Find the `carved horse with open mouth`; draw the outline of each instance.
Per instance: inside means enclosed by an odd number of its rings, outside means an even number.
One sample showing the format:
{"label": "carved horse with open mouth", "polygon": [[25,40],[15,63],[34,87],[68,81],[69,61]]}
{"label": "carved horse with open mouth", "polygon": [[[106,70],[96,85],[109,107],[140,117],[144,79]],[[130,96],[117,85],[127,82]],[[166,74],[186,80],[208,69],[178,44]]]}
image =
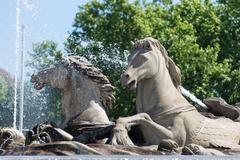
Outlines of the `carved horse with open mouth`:
{"label": "carved horse with open mouth", "polygon": [[181,76],[179,69],[168,55],[165,49],[158,40],[151,38],[146,38],[136,41],[133,45],[133,49],[132,53],[128,58],[128,66],[122,77],[122,83],[130,89],[135,90],[137,94],[136,101],[136,109],[138,114],[130,117],[120,118],[117,121],[112,140],[112,144],[134,145],[130,138],[128,136],[128,132],[132,126],[138,125],[139,126],[147,144],[154,144],[158,145],[163,139],[170,139],[176,141],[179,146],[182,147],[188,144],[197,144],[206,147],[239,147],[240,133],[240,123],[231,120],[227,118],[212,119],[205,117],[198,112],[195,107],[190,104],[182,95],[179,90],[181,80],[180,76]]}
{"label": "carved horse with open mouth", "polygon": [[60,89],[62,92],[62,111],[64,116],[64,120],[60,126],[62,128],[76,124],[84,124],[88,123],[93,124],[111,124],[105,111],[110,109],[115,101],[113,94],[114,87],[110,83],[106,76],[97,68],[96,68],[83,57],[75,56],[69,56],[67,57],[62,57],[61,62],[53,67],[43,70],[37,73],[32,75],[31,81],[34,85],[35,89],[39,90],[48,85]]}

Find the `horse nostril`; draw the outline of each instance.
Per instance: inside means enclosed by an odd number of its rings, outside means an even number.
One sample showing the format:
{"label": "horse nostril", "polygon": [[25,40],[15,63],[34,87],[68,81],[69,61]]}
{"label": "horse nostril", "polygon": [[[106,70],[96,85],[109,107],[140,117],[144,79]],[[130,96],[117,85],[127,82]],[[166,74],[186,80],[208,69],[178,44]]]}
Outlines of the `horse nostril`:
{"label": "horse nostril", "polygon": [[35,79],[35,75],[33,73],[31,76],[31,80]]}
{"label": "horse nostril", "polygon": [[29,80],[33,83],[37,81],[38,81],[38,79],[37,75],[33,74],[31,76],[31,80]]}
{"label": "horse nostril", "polygon": [[125,74],[125,78],[128,79],[130,78],[129,74]]}
{"label": "horse nostril", "polygon": [[121,78],[122,82],[125,83],[130,79],[130,75],[128,74],[123,74]]}

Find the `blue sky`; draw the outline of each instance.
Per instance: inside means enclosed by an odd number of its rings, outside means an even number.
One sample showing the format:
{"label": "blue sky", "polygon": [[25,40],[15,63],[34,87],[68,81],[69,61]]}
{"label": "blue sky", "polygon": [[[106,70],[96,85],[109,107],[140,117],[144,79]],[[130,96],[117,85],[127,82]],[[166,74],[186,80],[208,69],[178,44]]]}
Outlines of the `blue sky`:
{"label": "blue sky", "polygon": [[[72,30],[73,21],[79,5],[87,3],[88,0],[31,0],[20,0],[20,24],[25,24],[25,44],[25,52],[30,51],[33,43],[40,42],[47,39],[52,40],[58,43],[60,48],[64,48],[62,44],[67,36],[67,32]],[[0,19],[0,68],[3,68],[12,73],[13,76],[15,70],[15,49],[16,27],[16,0],[0,0],[0,12],[1,10]]]}

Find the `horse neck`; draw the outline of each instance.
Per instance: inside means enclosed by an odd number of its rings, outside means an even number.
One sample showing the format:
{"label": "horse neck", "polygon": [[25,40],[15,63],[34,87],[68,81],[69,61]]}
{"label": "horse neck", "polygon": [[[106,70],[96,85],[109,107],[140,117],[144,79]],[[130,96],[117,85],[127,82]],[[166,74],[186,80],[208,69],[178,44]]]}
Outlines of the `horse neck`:
{"label": "horse neck", "polygon": [[171,78],[167,68],[166,69],[165,61],[163,64],[161,61],[159,68],[159,72],[153,77],[152,78],[143,80],[138,83],[137,92],[137,97],[136,102],[137,108],[137,112],[145,112],[149,114],[151,116],[156,116],[156,114],[163,114],[172,110],[178,109],[179,108],[186,107],[193,108],[193,106],[189,104],[189,103],[182,95],[179,91],[174,85]]}
{"label": "horse neck", "polygon": [[102,122],[104,121],[109,122],[109,121],[105,112],[101,106],[99,105],[101,104],[100,99],[100,93],[99,89],[90,79],[86,79],[81,74],[81,76],[74,78],[71,79],[71,81],[64,90],[64,93],[62,99],[62,107],[65,118],[66,121],[71,119],[74,117],[80,117],[81,121],[86,121],[94,123],[95,122],[97,123],[98,121]]}

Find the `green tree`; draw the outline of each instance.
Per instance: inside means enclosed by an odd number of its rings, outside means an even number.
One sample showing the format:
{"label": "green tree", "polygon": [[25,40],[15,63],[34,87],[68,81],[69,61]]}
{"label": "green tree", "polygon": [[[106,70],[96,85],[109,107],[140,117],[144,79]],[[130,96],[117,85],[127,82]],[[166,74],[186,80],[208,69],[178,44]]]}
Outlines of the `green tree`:
{"label": "green tree", "polygon": [[6,100],[7,96],[8,88],[8,84],[6,80],[7,79],[1,76],[0,77],[0,103],[4,102]]}
{"label": "green tree", "polygon": [[12,126],[13,120],[13,82],[14,82],[12,77],[11,77],[10,73],[9,73],[3,69],[0,69],[0,111],[1,109],[0,116],[0,127],[7,127]]}
{"label": "green tree", "polygon": [[127,0],[110,0],[98,1],[94,0],[83,6],[79,6],[79,10],[76,15],[73,27],[74,29],[70,36],[68,40],[69,43],[68,48],[72,51],[76,51],[76,46],[82,42],[91,42],[89,41],[102,42],[102,46],[109,46],[110,44],[114,44],[118,46],[120,50],[125,50],[129,44],[130,40],[134,40],[136,38],[142,38],[148,34],[150,35],[151,31],[151,27],[149,25],[146,20],[147,16],[143,10],[140,2],[131,3]]}
{"label": "green tree", "polygon": [[233,103],[237,101],[240,101],[240,93],[239,95],[240,87],[240,83],[239,85],[240,79],[239,75],[240,71],[240,52],[239,54],[240,46],[240,5],[239,1],[235,0],[219,0],[218,2],[220,3],[218,13],[222,23],[221,27],[220,42],[221,47],[222,45],[219,55],[219,59],[220,61],[226,58],[231,60],[231,65],[232,65],[230,77],[231,79],[228,84],[225,85],[225,94],[228,95],[229,101]]}
{"label": "green tree", "polygon": [[40,71],[39,70],[47,68],[51,66],[52,65],[56,64],[59,59],[61,58],[62,54],[62,53],[57,47],[57,43],[54,43],[56,42],[45,40],[47,41],[41,41],[43,42],[33,44],[33,51],[29,53],[30,57],[29,61],[27,62],[27,66],[34,70]]}
{"label": "green tree", "polygon": [[235,68],[239,68],[240,62],[239,64],[240,56],[239,52],[240,48],[240,43],[239,45],[240,37],[240,9],[240,5],[239,1],[235,0],[219,0],[219,3],[222,4],[219,8],[219,16],[221,19],[222,23],[222,27],[220,39],[221,46],[223,46],[220,53],[221,55],[220,59],[228,58],[230,58],[229,57],[233,59],[233,63],[237,64]]}
{"label": "green tree", "polygon": [[166,18],[169,23],[165,30],[162,34],[165,34],[166,41],[163,40],[170,54],[178,65],[179,65],[182,71],[183,77],[183,85],[197,95],[201,99],[211,96],[220,96],[227,100],[228,100],[228,97],[224,95],[224,86],[229,80],[231,66],[229,63],[230,60],[218,61],[219,52],[221,48],[219,44],[219,37],[221,29],[221,21],[217,14],[217,7],[211,3],[207,1],[193,0],[190,1],[182,0],[181,3],[174,5],[170,8]]}

